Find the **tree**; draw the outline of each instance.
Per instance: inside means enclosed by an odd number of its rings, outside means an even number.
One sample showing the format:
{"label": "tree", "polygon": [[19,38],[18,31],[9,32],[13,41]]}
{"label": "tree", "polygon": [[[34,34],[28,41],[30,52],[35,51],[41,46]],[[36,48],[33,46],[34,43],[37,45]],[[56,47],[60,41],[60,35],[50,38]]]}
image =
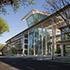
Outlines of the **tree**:
{"label": "tree", "polygon": [[3,55],[2,50],[5,45],[0,43],[0,55]]}
{"label": "tree", "polygon": [[62,17],[62,18],[65,22],[68,27],[70,26],[70,0],[45,0],[46,2],[45,6],[47,7],[47,5],[49,5],[51,10],[53,11],[51,12],[55,12],[64,7],[67,6],[67,9],[66,10],[62,10],[64,11],[59,13],[58,11],[58,15]]}
{"label": "tree", "polygon": [[0,0],[0,12],[2,12],[6,13],[6,9],[5,6],[10,6],[15,10],[17,10],[20,6],[24,5],[22,6],[27,5],[34,4],[34,0]]}
{"label": "tree", "polygon": [[4,47],[4,46],[5,45],[0,43],[0,50]]}
{"label": "tree", "polygon": [[55,53],[60,54],[61,53],[61,49],[58,45],[55,51]]}
{"label": "tree", "polygon": [[15,47],[12,47],[11,50],[12,51],[12,55],[18,54],[17,53],[17,51]]}
{"label": "tree", "polygon": [[9,27],[7,23],[4,19],[0,17],[0,34],[2,34],[4,32],[9,31]]}

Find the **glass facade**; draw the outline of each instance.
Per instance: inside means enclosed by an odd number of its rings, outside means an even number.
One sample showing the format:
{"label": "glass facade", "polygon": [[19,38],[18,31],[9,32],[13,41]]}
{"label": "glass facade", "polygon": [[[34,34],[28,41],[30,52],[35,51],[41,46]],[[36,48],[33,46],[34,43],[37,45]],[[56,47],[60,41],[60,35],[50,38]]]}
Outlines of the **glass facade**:
{"label": "glass facade", "polygon": [[37,23],[47,17],[46,15],[41,15],[43,14],[35,13],[37,14],[32,14],[31,16],[26,19],[27,23],[29,27]]}
{"label": "glass facade", "polygon": [[[61,54],[63,57],[64,51],[66,55],[69,55],[70,53],[70,28],[66,26],[64,27],[63,23],[64,24],[65,23],[61,17],[60,19],[60,16],[55,15],[47,18],[46,20],[42,20],[44,19],[48,16],[43,14],[38,13],[34,13],[36,14],[28,15],[28,17],[26,17],[26,20],[29,28],[22,33],[17,35],[18,36],[13,37],[12,39],[7,42],[9,46],[10,43],[11,46],[15,46],[17,49],[19,54],[20,54],[22,53],[21,51],[19,52],[20,49],[24,49],[23,50],[23,55],[33,55],[37,56],[35,55],[39,56],[46,55],[51,55],[52,57],[57,54]],[[43,22],[38,22],[41,21]],[[57,16],[57,20],[56,18]],[[63,25],[63,27],[61,26]],[[61,20],[58,20],[59,19]],[[37,23],[39,24],[36,24]],[[37,25],[34,25],[35,24]]]}
{"label": "glass facade", "polygon": [[62,29],[62,34],[61,32],[62,40],[62,41],[69,40],[70,40],[70,28],[68,27],[66,27]]}
{"label": "glass facade", "polygon": [[[51,48],[52,38],[51,40],[52,33],[52,29],[50,25],[47,27],[45,22],[45,24],[41,23],[41,24],[35,26],[29,30],[28,31],[28,43],[29,51],[29,55],[50,55],[51,53]],[[50,26],[50,27],[49,28],[49,26]]]}
{"label": "glass facade", "polygon": [[[70,42],[70,28],[69,27],[65,27],[61,29],[61,41],[65,43],[63,43],[64,53],[65,55],[70,55],[70,43],[69,43]],[[66,44],[65,44],[66,43]]]}
{"label": "glass facade", "polygon": [[8,41],[7,42],[7,48],[8,46],[9,47],[9,51],[8,52],[8,47],[6,50],[7,50],[7,54],[4,55],[12,55],[13,56],[18,54],[21,55],[22,53],[22,40],[23,34],[21,33],[17,35]]}

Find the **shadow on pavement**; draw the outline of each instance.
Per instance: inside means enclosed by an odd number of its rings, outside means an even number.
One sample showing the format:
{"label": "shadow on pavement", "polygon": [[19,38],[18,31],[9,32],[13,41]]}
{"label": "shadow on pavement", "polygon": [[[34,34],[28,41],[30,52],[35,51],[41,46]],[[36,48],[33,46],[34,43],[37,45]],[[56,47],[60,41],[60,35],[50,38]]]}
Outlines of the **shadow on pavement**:
{"label": "shadow on pavement", "polygon": [[70,64],[68,63],[54,62],[56,61],[50,60],[34,60],[31,58],[0,58],[0,61],[8,64],[14,67],[19,69],[20,70],[70,70]]}

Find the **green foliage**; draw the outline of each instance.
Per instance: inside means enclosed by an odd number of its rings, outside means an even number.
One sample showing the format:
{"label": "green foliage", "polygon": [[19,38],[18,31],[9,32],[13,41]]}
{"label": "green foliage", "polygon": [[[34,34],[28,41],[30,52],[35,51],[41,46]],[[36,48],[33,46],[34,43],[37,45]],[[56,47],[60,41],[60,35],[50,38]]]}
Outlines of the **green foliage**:
{"label": "green foliage", "polygon": [[31,4],[35,4],[37,3],[33,0],[28,0],[28,3]]}
{"label": "green foliage", "polygon": [[18,49],[22,48],[21,47],[21,44],[17,44],[16,47]]}
{"label": "green foliage", "polygon": [[60,47],[57,47],[55,53],[60,54],[61,52],[61,51]]}
{"label": "green foliage", "polygon": [[5,45],[0,43],[0,50],[4,47],[4,46]]}
{"label": "green foliage", "polygon": [[51,8],[48,8],[52,11],[56,11],[60,9],[65,6],[70,4],[70,0],[44,0],[46,1],[44,6],[47,7],[49,6]]}
{"label": "green foliage", "polygon": [[2,34],[4,32],[9,31],[9,27],[6,21],[0,17],[0,34]]}
{"label": "green foliage", "polygon": [[12,54],[17,54],[17,52],[16,48],[11,48]]}
{"label": "green foliage", "polygon": [[0,0],[0,12],[6,13],[6,8],[4,7],[8,5],[9,6],[10,5],[13,9],[15,11],[20,7],[26,5],[36,4],[35,3],[35,1],[33,0]]}

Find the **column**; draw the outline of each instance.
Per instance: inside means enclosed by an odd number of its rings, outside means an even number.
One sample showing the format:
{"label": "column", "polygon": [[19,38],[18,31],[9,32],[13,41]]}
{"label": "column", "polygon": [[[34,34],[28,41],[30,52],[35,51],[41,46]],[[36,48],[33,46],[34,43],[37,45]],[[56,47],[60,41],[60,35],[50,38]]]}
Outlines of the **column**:
{"label": "column", "polygon": [[45,27],[46,38],[45,36],[45,55],[49,54],[48,53],[47,44],[47,31]]}
{"label": "column", "polygon": [[22,48],[23,50],[22,53],[24,57],[24,49],[25,51],[24,44],[25,46],[24,40],[24,36],[23,34],[22,41]]}
{"label": "column", "polygon": [[[61,50],[61,56],[64,56],[64,46],[63,48],[64,44],[62,43],[60,44]],[[64,39],[64,33],[61,28],[61,41],[65,40]]]}
{"label": "column", "polygon": [[35,54],[35,42],[34,44],[34,56]]}
{"label": "column", "polygon": [[63,56],[64,55],[63,50],[63,46],[64,45],[60,44],[61,52],[61,56]]}
{"label": "column", "polygon": [[51,55],[53,60],[54,56],[56,47],[56,26],[54,22],[52,24],[52,54]]}
{"label": "column", "polygon": [[[42,49],[41,50],[42,50],[42,55],[43,55],[43,36],[42,36],[42,46],[41,46]],[[43,35],[43,34],[42,34]]]}
{"label": "column", "polygon": [[34,31],[34,45],[33,46],[34,54],[35,56],[35,29]]}
{"label": "column", "polygon": [[28,32],[28,56],[29,54],[29,30]]}
{"label": "column", "polygon": [[41,48],[42,54],[43,56],[43,41],[44,35],[43,28],[44,30],[42,23],[41,25],[41,34],[42,32],[41,37],[42,37],[41,40],[42,38],[42,43]]}

